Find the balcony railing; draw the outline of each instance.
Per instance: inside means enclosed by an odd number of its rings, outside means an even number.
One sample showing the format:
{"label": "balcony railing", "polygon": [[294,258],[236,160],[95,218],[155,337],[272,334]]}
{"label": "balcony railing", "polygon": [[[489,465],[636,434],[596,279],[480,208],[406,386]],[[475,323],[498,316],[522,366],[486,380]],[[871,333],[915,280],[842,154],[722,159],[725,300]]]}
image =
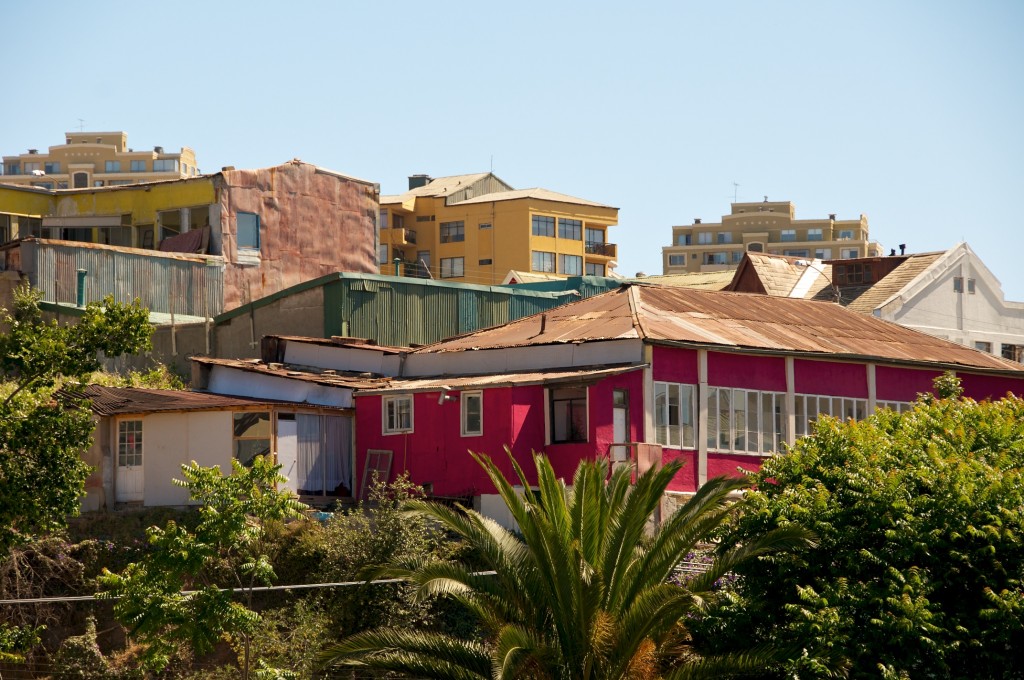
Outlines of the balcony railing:
{"label": "balcony railing", "polygon": [[586,242],[585,247],[585,251],[587,254],[611,257],[616,257],[616,244],[601,242]]}

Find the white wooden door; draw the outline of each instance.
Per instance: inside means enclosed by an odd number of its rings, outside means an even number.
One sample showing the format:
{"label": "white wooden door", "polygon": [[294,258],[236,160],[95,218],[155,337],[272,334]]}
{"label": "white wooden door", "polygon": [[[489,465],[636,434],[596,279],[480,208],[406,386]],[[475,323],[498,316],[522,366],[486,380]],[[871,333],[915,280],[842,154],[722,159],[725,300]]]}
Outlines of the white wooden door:
{"label": "white wooden door", "polygon": [[120,420],[117,426],[117,467],[115,483],[115,498],[117,502],[135,502],[144,500],[143,447],[143,420]]}
{"label": "white wooden door", "polygon": [[293,418],[284,420],[280,414],[277,421],[277,462],[281,467],[280,474],[288,479],[282,486],[298,494],[297,440],[297,421]]}

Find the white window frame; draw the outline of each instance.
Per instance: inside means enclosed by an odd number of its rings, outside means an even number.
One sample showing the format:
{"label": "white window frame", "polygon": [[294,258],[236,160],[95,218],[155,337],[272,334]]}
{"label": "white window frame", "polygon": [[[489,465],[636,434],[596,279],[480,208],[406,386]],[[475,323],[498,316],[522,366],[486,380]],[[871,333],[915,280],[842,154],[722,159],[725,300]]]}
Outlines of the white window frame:
{"label": "white window frame", "polygon": [[[117,467],[141,466],[143,461],[144,424],[142,418],[127,418],[118,420]],[[128,442],[126,437],[130,434],[138,436],[132,442]],[[130,456],[133,462],[127,461]]]}
{"label": "white window frame", "polygon": [[[476,436],[482,436],[484,426],[483,395],[483,391],[464,391],[460,393],[460,408],[461,436],[465,437]],[[470,430],[467,419],[469,413],[468,406],[468,402],[474,399],[478,400],[479,416],[479,427],[475,430]]]}
{"label": "white window frame", "polygon": [[[708,389],[708,412],[707,431],[703,434],[709,451],[747,455],[771,456],[781,452],[786,439],[787,422],[785,405],[786,393],[711,386]],[[723,411],[720,404],[724,395],[728,395],[728,411]],[[727,433],[721,426],[724,418]],[[742,418],[742,428],[737,427]],[[766,424],[766,417],[771,420]]]}
{"label": "white window frame", "polygon": [[[414,431],[414,400],[412,394],[402,394],[404,395],[385,396],[382,400],[382,434],[386,435],[406,433]],[[407,402],[408,408],[408,424],[404,426],[398,421],[401,415],[401,411],[393,411],[394,419],[392,420],[389,410],[392,406],[399,407],[403,402]]]}
{"label": "white window frame", "polygon": [[[654,385],[655,439],[657,443],[669,448],[684,450],[697,450],[697,385],[656,381]],[[683,406],[688,400],[689,410]],[[675,404],[671,397],[675,393]]]}

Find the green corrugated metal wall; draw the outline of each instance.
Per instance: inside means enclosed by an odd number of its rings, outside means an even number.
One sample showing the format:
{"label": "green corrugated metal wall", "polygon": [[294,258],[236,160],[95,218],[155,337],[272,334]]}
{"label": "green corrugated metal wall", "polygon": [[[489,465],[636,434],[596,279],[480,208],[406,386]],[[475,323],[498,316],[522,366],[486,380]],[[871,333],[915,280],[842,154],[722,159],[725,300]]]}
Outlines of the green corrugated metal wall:
{"label": "green corrugated metal wall", "polygon": [[402,346],[433,343],[443,339],[503,323],[547,310],[579,298],[564,293],[521,290],[505,287],[490,287],[429,282],[417,279],[376,276],[359,277],[348,273],[324,284],[324,326],[326,335],[372,338],[381,345]]}

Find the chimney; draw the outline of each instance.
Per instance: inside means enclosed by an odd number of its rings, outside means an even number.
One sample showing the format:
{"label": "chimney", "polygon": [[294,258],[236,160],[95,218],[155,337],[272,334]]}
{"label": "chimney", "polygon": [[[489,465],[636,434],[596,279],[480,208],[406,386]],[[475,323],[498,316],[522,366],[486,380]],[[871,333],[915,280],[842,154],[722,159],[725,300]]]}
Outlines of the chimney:
{"label": "chimney", "polygon": [[890,249],[889,257],[895,256],[896,252],[895,253],[895,249]]}
{"label": "chimney", "polygon": [[161,146],[154,146],[154,152],[158,154],[163,154],[165,149]]}
{"label": "chimney", "polygon": [[432,179],[429,175],[423,174],[409,175],[408,182],[408,188],[411,190],[424,186],[429,183]]}
{"label": "chimney", "polygon": [[907,244],[899,244],[900,252],[901,256],[905,255],[906,245]]}

